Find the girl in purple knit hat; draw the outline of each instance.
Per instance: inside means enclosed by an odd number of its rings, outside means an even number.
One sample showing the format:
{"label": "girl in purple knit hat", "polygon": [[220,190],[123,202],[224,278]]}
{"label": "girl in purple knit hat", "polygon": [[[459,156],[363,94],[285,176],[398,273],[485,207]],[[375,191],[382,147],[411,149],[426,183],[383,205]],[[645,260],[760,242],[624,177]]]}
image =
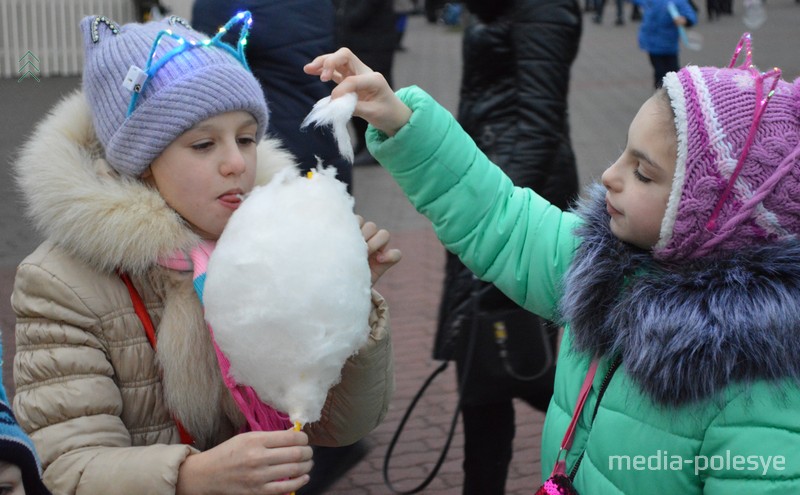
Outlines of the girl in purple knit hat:
{"label": "girl in purple knit hat", "polygon": [[800,200],[800,80],[785,82],[777,68],[763,73],[751,64],[750,37],[744,36],[728,68],[689,66],[665,76],[663,87],[643,104],[630,125],[625,150],[571,212],[559,210],[528,189],[518,188],[482,154],[447,111],[416,86],[395,92],[347,49],[320,56],[305,67],[306,72],[338,82],[333,97],[355,91],[359,97],[356,113],[372,123],[368,133],[370,153],[391,172],[418,210],[430,218],[441,241],[483,280],[490,281],[527,309],[565,326],[551,401],[542,434],[542,493],[594,495],[800,493]]}
{"label": "girl in purple knit hat", "polygon": [[[242,30],[236,48],[190,28],[184,19],[173,17],[151,23],[119,25],[104,16],[88,16],[81,23],[85,46],[83,88],[61,101],[39,125],[13,167],[30,214],[46,241],[19,265],[11,302],[17,318],[14,411],[41,456],[44,483],[57,494],[284,494],[298,489],[309,481],[313,445],[336,446],[353,443],[375,428],[385,416],[394,386],[387,306],[382,297],[367,287],[364,296],[366,343],[344,364],[340,382],[328,391],[320,419],[294,432],[276,410],[250,402],[267,420],[264,430],[255,429],[236,389],[223,375],[193,279],[245,195],[296,163],[275,139],[265,138],[269,115],[263,92],[248,68],[243,52],[250,23],[249,13],[239,13],[222,30]],[[399,259],[400,253],[388,247],[389,234],[369,222],[360,224],[373,283]]]}

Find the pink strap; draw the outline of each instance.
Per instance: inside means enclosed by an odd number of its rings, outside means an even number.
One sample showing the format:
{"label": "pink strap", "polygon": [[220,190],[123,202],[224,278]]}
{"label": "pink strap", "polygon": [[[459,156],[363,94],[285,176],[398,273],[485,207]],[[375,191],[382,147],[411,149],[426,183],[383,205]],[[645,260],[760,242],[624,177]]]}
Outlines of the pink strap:
{"label": "pink strap", "polygon": [[557,460],[552,472],[551,477],[557,474],[566,475],[565,457],[571,446],[573,441],[575,429],[582,410],[592,385],[598,366],[599,360],[595,357],[591,363],[584,381],[581,388],[575,407],[572,418],[561,444],[561,448],[558,454]]}

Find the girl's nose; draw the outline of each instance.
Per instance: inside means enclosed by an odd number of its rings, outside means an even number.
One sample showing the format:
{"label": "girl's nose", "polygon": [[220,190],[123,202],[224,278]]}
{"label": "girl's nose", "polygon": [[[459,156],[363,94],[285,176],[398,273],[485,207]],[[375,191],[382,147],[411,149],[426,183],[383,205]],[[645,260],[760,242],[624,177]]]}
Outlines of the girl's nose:
{"label": "girl's nose", "polygon": [[245,157],[241,149],[235,145],[228,146],[221,163],[221,173],[224,175],[238,175],[244,172],[246,168],[246,162]]}
{"label": "girl's nose", "polygon": [[621,183],[621,179],[618,165],[619,159],[612,164],[602,173],[601,178],[601,182],[606,189],[609,190],[615,189],[620,187]]}

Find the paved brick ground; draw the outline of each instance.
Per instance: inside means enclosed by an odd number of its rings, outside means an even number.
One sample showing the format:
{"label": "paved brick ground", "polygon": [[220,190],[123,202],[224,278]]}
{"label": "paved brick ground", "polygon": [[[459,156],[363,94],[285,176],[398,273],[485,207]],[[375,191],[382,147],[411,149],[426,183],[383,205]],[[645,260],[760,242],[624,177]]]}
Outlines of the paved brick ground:
{"label": "paved brick ground", "polygon": [[[437,365],[430,357],[437,306],[441,288],[443,251],[425,219],[413,210],[384,170],[377,167],[357,167],[354,174],[357,212],[391,230],[395,244],[404,252],[404,261],[380,280],[378,288],[391,303],[398,388],[386,421],[366,438],[373,450],[326,493],[333,495],[374,495],[390,493],[382,481],[381,469],[387,446],[407,405],[423,381]],[[623,27],[612,26],[612,14],[607,13],[605,25],[592,24],[587,16],[580,54],[575,66],[570,99],[573,140],[583,184],[595,179],[616,156],[624,143],[627,126],[640,105],[651,93],[651,72],[646,56],[636,47],[636,23],[629,23]],[[0,318],[5,354],[3,376],[5,385],[11,388],[10,367],[13,350],[13,318],[8,301],[15,265],[35,246],[38,237],[21,217],[19,205],[5,165],[34,124],[55,100],[78,84],[77,78],[50,78],[41,82],[0,80],[0,246]],[[413,17],[405,40],[408,50],[396,56],[395,85],[419,84],[453,112],[457,106],[460,74],[460,32],[427,23],[420,17]],[[449,370],[435,382],[409,422],[391,461],[391,477],[398,489],[409,489],[424,478],[434,463],[446,435],[455,401],[453,370]],[[788,79],[800,75],[799,45],[800,6],[792,0],[768,0],[768,22],[754,34],[756,59],[763,66],[781,66]],[[507,490],[509,494],[531,493],[538,483],[540,470],[538,450],[542,416],[520,403],[518,410],[515,450]],[[725,64],[745,27],[740,20],[741,1],[736,0],[736,15],[708,24],[703,14],[696,29],[706,37],[701,52],[681,52],[682,63]],[[460,494],[462,437],[459,426],[446,463],[425,494]]]}

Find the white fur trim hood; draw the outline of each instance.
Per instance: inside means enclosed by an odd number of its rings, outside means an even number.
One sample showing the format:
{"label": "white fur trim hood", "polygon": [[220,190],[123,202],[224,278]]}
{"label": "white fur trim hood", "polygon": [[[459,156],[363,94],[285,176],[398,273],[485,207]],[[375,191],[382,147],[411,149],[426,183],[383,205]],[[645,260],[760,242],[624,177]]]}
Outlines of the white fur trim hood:
{"label": "white fur trim hood", "polygon": [[[39,124],[13,164],[14,175],[23,197],[27,213],[41,234],[75,256],[104,271],[119,269],[134,274],[143,272],[162,256],[190,248],[199,240],[186,223],[162,198],[159,193],[140,180],[121,176],[111,169],[103,157],[103,151],[95,133],[88,104],[82,92],[77,90],[59,102]],[[297,166],[292,155],[281,147],[280,140],[266,137],[258,147],[257,184],[266,184],[279,169]]]}

